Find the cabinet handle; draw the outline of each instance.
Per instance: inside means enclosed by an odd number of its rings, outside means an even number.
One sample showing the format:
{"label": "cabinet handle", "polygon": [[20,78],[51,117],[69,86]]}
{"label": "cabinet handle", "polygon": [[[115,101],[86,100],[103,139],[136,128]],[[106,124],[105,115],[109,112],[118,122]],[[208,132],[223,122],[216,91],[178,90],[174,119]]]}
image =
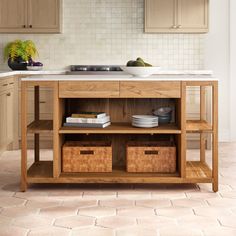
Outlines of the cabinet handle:
{"label": "cabinet handle", "polygon": [[4,84],[1,86],[5,86],[3,87],[8,86],[8,84]]}
{"label": "cabinet handle", "polygon": [[174,25],[170,28],[175,29],[178,27],[175,25]]}
{"label": "cabinet handle", "polygon": [[181,28],[182,26],[183,25],[178,25],[177,28]]}
{"label": "cabinet handle", "polygon": [[32,28],[32,25],[29,25],[30,28]]}
{"label": "cabinet handle", "polygon": [[45,104],[47,102],[45,101],[40,101],[40,104]]}
{"label": "cabinet handle", "polygon": [[15,82],[11,82],[10,85],[13,85],[14,83]]}
{"label": "cabinet handle", "polygon": [[7,93],[6,96],[11,96],[11,93]]}
{"label": "cabinet handle", "polygon": [[26,25],[23,25],[23,28],[26,28]]}

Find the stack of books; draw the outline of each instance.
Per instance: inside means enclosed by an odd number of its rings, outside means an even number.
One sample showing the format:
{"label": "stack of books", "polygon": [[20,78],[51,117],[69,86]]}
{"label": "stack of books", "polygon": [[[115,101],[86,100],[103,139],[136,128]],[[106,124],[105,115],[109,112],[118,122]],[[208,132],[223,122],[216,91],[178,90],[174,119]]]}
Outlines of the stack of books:
{"label": "stack of books", "polygon": [[110,125],[111,124],[110,120],[110,116],[109,116],[104,112],[79,112],[81,113],[73,114],[72,113],[71,117],[67,117],[66,120],[66,121],[64,124],[65,127],[70,127],[89,128],[104,128]]}

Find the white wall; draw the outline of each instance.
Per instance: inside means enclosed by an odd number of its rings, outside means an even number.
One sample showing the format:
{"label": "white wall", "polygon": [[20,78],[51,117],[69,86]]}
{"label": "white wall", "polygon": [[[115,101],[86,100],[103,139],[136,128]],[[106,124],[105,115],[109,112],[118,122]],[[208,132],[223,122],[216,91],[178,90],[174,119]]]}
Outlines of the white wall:
{"label": "white wall", "polygon": [[230,0],[230,82],[230,110],[230,121],[231,141],[236,141],[236,25],[235,27],[236,21],[236,13],[235,15],[236,9],[236,1],[234,0]]}
{"label": "white wall", "polygon": [[[163,68],[178,69],[202,69],[204,54],[202,45],[204,36],[197,34],[143,34],[144,18],[144,0],[64,0],[63,13],[63,33],[58,35],[36,35],[0,34],[0,54],[2,56],[2,50],[6,43],[18,38],[23,39],[33,39],[37,45],[40,56],[39,60],[43,62],[46,69],[59,69],[64,68],[72,64],[123,64],[127,61],[138,57],[142,57],[147,61],[155,65],[159,65]],[[6,63],[2,62],[2,57],[0,56],[0,70],[7,69]]]}
{"label": "white wall", "polygon": [[229,44],[229,0],[210,0],[210,32],[206,35],[205,42],[205,68],[213,70],[216,77],[218,77],[220,81],[219,82],[219,141],[230,141],[230,105],[229,80]]}

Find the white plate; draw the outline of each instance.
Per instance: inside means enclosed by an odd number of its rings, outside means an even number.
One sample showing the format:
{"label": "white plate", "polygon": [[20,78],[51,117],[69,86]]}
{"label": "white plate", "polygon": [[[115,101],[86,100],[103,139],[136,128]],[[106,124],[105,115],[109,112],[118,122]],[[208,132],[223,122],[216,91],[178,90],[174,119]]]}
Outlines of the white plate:
{"label": "white plate", "polygon": [[156,73],[160,70],[160,67],[135,67],[121,66],[121,69],[126,72],[136,77],[147,77],[152,75]]}
{"label": "white plate", "polygon": [[132,126],[136,127],[145,128],[151,128],[158,127],[158,124],[156,124],[144,125],[132,123]]}
{"label": "white plate", "polygon": [[151,115],[134,115],[133,114],[132,119],[145,120],[154,120],[158,119],[158,117]]}
{"label": "white plate", "polygon": [[132,123],[136,124],[140,125],[138,124],[143,125],[155,125],[159,123],[157,122],[142,122],[132,121]]}

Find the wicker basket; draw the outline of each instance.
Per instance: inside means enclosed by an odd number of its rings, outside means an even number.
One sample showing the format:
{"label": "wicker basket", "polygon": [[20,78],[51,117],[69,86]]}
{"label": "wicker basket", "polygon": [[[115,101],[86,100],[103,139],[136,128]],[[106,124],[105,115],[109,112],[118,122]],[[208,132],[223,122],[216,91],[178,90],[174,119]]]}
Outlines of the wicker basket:
{"label": "wicker basket", "polygon": [[62,171],[65,172],[112,172],[112,149],[111,142],[100,142],[102,141],[94,142],[86,142],[74,141],[72,142],[67,142],[63,145],[62,156],[63,161],[62,162]]}
{"label": "wicker basket", "polygon": [[176,148],[172,142],[166,141],[161,141],[159,142],[129,142],[127,145],[127,153],[126,160],[127,172],[146,172],[167,173],[172,173],[176,172]]}

